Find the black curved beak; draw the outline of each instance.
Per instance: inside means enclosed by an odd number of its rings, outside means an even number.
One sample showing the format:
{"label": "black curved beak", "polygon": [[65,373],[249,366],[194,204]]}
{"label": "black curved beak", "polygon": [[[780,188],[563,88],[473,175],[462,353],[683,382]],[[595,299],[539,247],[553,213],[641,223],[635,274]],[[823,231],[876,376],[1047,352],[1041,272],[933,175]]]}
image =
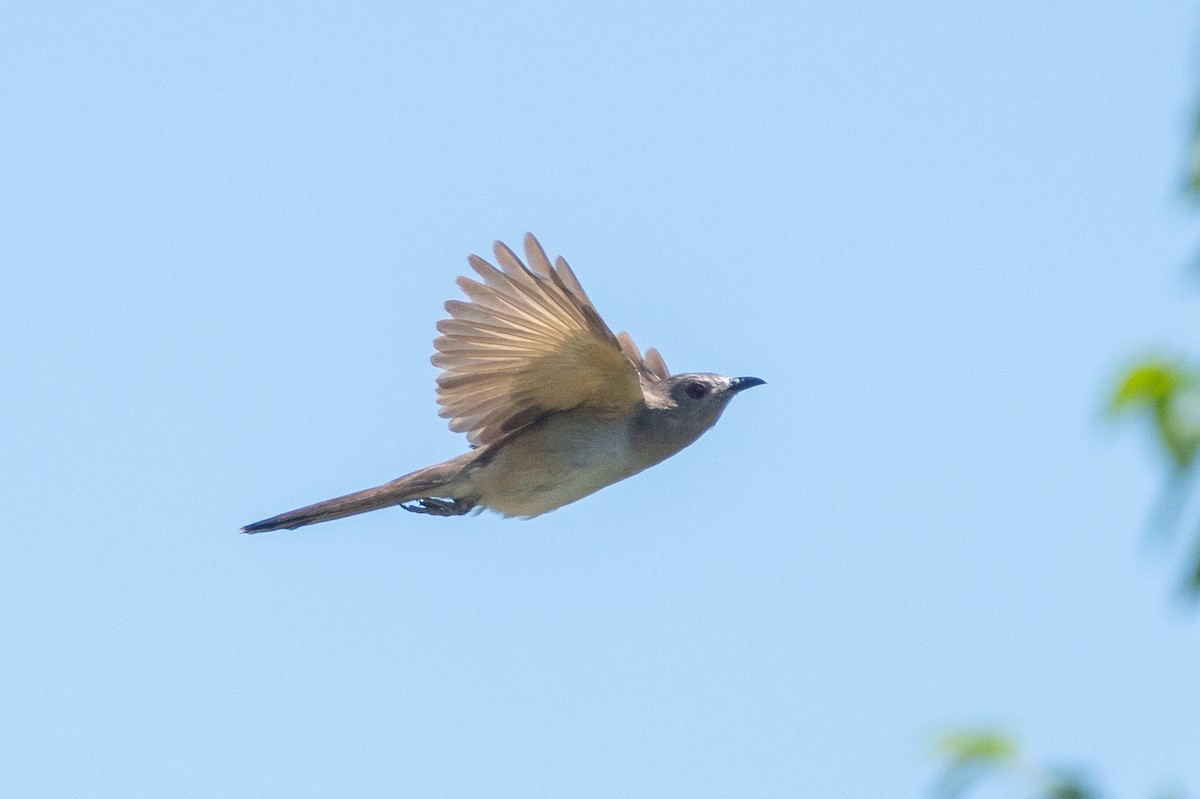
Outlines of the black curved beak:
{"label": "black curved beak", "polygon": [[736,377],[731,380],[729,391],[736,393],[746,389],[765,384],[766,381],[756,377]]}

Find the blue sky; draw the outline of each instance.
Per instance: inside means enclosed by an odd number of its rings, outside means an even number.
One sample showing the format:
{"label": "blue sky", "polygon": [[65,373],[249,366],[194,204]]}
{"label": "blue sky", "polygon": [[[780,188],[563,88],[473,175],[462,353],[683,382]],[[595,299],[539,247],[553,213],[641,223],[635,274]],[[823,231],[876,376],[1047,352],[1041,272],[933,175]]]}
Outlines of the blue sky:
{"label": "blue sky", "polygon": [[[6,548],[0,563],[1,634],[8,655],[0,688],[0,793],[17,796],[922,796],[933,774],[928,741],[946,727],[991,723],[1016,732],[1034,760],[1084,764],[1117,795],[1137,797],[1172,784],[1200,792],[1197,623],[1169,600],[1177,560],[1140,537],[1159,485],[1158,463],[1133,431],[1113,431],[1100,413],[1107,388],[1126,359],[1155,347],[1200,348],[1186,263],[1198,246],[1179,186],[1195,90],[1196,8],[1184,3],[943,4],[900,1],[755,6],[471,4],[14,5],[0,28],[0,253],[5,277],[0,295],[0,430]],[[569,259],[608,323],[661,350],[672,369],[759,375],[770,384],[736,399],[716,429],[665,465],[534,521],[424,518],[393,509],[291,533],[238,536],[242,523],[392,478],[463,450],[435,413],[431,339],[467,255],[529,231]]]}

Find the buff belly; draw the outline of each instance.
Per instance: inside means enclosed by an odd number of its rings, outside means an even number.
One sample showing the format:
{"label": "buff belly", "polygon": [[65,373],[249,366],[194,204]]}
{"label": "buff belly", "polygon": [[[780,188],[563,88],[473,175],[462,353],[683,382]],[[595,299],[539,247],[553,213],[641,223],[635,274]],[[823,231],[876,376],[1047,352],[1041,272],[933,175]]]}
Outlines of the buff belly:
{"label": "buff belly", "polygon": [[575,418],[570,415],[559,415],[549,419],[500,446],[494,456],[471,473],[470,480],[478,504],[508,516],[531,517],[540,515],[577,500],[639,471],[632,463],[630,430],[627,424]]}

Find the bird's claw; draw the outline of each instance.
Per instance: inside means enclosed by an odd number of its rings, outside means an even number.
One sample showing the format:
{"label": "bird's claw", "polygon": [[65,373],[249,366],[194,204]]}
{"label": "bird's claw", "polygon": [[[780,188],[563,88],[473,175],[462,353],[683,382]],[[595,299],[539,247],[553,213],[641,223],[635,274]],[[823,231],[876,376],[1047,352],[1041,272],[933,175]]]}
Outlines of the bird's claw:
{"label": "bird's claw", "polygon": [[448,500],[431,497],[427,497],[400,504],[402,508],[411,512],[439,516],[461,516],[469,512],[476,506],[473,500],[457,498]]}

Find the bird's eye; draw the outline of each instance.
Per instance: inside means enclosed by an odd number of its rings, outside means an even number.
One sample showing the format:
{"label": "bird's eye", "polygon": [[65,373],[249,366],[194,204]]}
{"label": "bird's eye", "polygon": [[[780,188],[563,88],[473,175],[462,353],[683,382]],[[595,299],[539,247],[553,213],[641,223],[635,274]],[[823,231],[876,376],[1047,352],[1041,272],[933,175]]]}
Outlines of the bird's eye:
{"label": "bird's eye", "polygon": [[707,385],[698,381],[692,381],[685,385],[684,390],[688,397],[695,400],[701,399],[708,393],[709,389]]}

